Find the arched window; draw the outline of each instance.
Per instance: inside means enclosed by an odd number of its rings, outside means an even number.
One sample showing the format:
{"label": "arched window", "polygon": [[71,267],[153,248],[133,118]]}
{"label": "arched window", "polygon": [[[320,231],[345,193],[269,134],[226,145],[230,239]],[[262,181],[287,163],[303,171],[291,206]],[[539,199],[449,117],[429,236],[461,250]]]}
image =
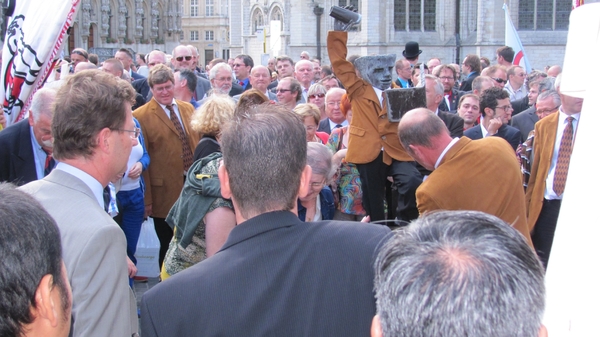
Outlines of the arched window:
{"label": "arched window", "polygon": [[258,29],[263,27],[264,25],[263,12],[258,8],[254,10],[252,17],[253,32],[256,32]]}
{"label": "arched window", "polygon": [[281,30],[283,30],[283,16],[280,8],[279,7],[275,7],[272,11],[270,21],[279,21],[281,26],[280,27]]}

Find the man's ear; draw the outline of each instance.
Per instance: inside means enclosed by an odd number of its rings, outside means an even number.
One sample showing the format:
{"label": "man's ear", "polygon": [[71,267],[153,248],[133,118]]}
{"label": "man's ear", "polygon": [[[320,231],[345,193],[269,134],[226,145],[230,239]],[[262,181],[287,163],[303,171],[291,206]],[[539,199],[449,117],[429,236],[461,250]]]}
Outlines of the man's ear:
{"label": "man's ear", "polygon": [[228,173],[227,172],[225,166],[223,162],[222,161],[218,169],[218,175],[220,183],[221,193],[222,197],[226,199],[231,199],[232,195],[230,186],[229,181]]}
{"label": "man's ear", "polygon": [[538,337],[548,337],[548,332],[546,327],[542,324],[540,327],[538,335]]}
{"label": "man's ear", "polygon": [[300,185],[298,195],[298,197],[304,197],[309,193],[310,189],[310,184],[312,173],[312,168],[308,165],[306,165],[302,172],[300,181]]}
{"label": "man's ear", "polygon": [[373,318],[371,328],[371,337],[383,337],[383,335],[380,322],[378,315],[375,315]]}
{"label": "man's ear", "polygon": [[492,109],[488,107],[486,107],[483,112],[482,117],[484,117],[488,115],[492,115],[493,117],[493,109]]}
{"label": "man's ear", "polygon": [[35,320],[46,320],[50,326],[55,327],[59,325],[59,312],[62,307],[61,303],[56,303],[52,295],[52,291],[59,291],[58,287],[54,284],[53,276],[49,274],[45,274],[41,280],[36,291],[35,296],[36,307],[31,309]]}
{"label": "man's ear", "polygon": [[111,144],[110,140],[110,136],[112,132],[109,128],[105,128],[98,132],[96,141],[99,149],[103,152],[108,153],[110,149]]}

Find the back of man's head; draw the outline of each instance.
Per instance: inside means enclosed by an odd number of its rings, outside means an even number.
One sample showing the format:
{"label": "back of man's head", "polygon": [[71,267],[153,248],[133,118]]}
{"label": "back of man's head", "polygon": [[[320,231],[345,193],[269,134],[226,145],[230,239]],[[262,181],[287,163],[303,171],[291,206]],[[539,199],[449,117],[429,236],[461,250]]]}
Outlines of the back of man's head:
{"label": "back of man's head", "polygon": [[271,211],[280,210],[291,210],[295,207],[300,184],[300,178],[306,165],[306,157],[307,149],[305,128],[299,117],[287,108],[267,103],[259,105],[236,110],[233,119],[224,128],[220,141],[226,170],[228,174],[231,191],[236,207],[236,213],[240,212],[241,216],[246,219]]}
{"label": "back of man's head", "polygon": [[543,268],[536,255],[519,233],[501,220],[485,213],[472,211],[445,211],[432,213],[414,221],[406,230],[400,231],[383,246],[376,260],[375,273],[375,285],[378,319],[374,319],[374,325],[380,324],[382,335],[386,337],[397,336],[493,336],[530,337],[537,336],[541,328],[545,293]]}
{"label": "back of man's head", "polygon": [[136,93],[131,84],[110,74],[94,70],[85,70],[69,77],[66,82],[58,91],[56,96],[54,114],[52,124],[52,132],[54,139],[54,149],[53,156],[59,160],[80,157],[91,157],[96,147],[96,135],[103,129],[117,130],[122,128],[125,122],[126,115],[125,111],[127,106],[135,102]]}
{"label": "back of man's head", "polygon": [[[60,232],[52,218],[34,198],[8,184],[0,184],[0,332],[0,336],[24,336],[26,331],[32,335],[57,336],[67,336],[70,326],[71,297],[67,279],[63,271]],[[38,320],[51,320],[55,314],[56,328],[51,331],[33,331],[31,324]],[[49,306],[48,300],[53,301],[48,295],[48,291],[57,292],[60,301]],[[47,324],[39,324],[35,326],[47,326]],[[52,290],[47,289],[48,285]]]}

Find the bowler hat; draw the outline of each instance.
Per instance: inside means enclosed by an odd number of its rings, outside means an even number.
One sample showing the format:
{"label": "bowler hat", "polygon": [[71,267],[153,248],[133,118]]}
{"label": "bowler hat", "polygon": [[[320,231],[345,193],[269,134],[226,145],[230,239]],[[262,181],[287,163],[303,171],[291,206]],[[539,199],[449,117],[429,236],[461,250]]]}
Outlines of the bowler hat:
{"label": "bowler hat", "polygon": [[419,46],[418,42],[412,41],[408,41],[405,46],[405,50],[402,53],[404,57],[408,59],[412,59],[418,57],[422,52],[423,51],[419,49]]}

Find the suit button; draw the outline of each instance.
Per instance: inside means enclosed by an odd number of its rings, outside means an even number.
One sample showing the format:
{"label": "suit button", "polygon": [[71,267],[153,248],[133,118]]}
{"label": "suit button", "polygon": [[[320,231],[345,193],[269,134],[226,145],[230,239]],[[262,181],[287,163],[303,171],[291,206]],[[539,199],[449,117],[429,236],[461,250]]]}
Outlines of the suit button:
{"label": "suit button", "polygon": [[382,136],[382,138],[381,136],[382,140],[386,140],[386,136]]}

